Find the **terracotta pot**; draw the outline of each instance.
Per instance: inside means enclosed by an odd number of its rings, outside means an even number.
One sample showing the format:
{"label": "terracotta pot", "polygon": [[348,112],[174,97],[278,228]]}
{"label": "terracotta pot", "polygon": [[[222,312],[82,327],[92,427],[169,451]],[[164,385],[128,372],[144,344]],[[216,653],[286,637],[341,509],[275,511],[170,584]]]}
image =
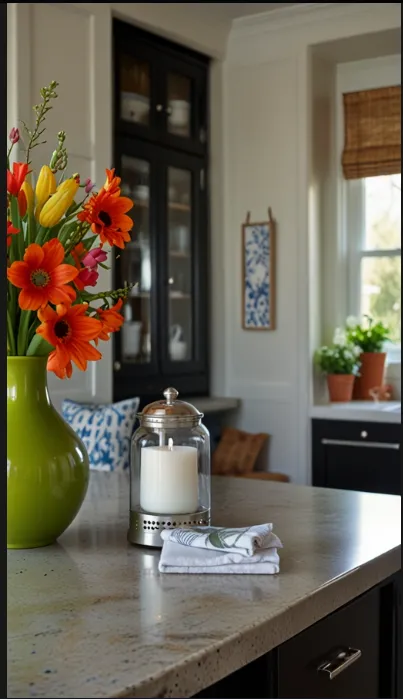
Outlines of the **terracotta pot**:
{"label": "terracotta pot", "polygon": [[354,386],[353,397],[354,400],[374,400],[369,391],[375,388],[379,388],[383,386],[385,369],[386,353],[369,353],[365,352],[360,355],[361,366],[360,369],[360,376],[356,378]]}
{"label": "terracotta pot", "polygon": [[327,380],[330,402],[347,402],[351,401],[352,397],[355,375],[334,374],[327,376]]}

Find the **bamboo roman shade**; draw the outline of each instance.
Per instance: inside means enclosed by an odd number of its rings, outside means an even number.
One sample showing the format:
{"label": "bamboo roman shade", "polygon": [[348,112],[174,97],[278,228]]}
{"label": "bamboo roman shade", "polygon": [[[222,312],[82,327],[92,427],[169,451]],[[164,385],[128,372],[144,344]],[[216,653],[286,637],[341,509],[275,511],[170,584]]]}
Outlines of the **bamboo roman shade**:
{"label": "bamboo roman shade", "polygon": [[343,94],[344,106],[344,117],[345,143],[342,158],[343,173],[346,179],[354,179],[383,175],[401,173],[401,86],[396,86]]}

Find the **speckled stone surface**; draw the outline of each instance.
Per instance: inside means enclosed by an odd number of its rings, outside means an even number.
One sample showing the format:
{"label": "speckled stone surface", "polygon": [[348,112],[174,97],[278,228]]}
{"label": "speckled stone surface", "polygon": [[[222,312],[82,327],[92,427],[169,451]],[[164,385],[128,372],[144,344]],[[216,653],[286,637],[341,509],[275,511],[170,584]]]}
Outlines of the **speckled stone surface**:
{"label": "speckled stone surface", "polygon": [[8,551],[8,697],[189,697],[283,642],[400,569],[400,497],[327,490],[286,484],[222,478],[213,478],[213,524],[236,526],[271,521],[283,543],[279,576],[159,575],[157,568],[159,551],[131,547],[126,540],[128,520],[128,478],[114,474],[92,473],[88,496],[77,519],[56,545],[38,550]]}

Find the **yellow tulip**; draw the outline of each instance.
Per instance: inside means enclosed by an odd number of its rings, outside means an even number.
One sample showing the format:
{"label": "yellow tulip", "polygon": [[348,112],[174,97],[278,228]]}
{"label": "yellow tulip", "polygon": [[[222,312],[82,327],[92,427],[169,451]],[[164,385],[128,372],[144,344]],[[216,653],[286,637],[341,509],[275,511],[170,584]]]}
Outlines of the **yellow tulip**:
{"label": "yellow tulip", "polygon": [[56,181],[55,176],[49,167],[46,165],[41,168],[35,190],[36,202],[35,216],[38,220],[43,207],[49,199],[49,197],[55,193],[56,189]]}
{"label": "yellow tulip", "polygon": [[25,195],[27,203],[27,209],[28,213],[32,213],[32,212],[34,208],[34,192],[31,183],[28,181],[26,179],[21,188]]}
{"label": "yellow tulip", "polygon": [[73,202],[77,191],[79,187],[79,179],[70,178],[61,184],[58,188],[56,192],[47,202],[43,207],[39,216],[39,224],[46,228],[51,228],[59,223],[61,219]]}

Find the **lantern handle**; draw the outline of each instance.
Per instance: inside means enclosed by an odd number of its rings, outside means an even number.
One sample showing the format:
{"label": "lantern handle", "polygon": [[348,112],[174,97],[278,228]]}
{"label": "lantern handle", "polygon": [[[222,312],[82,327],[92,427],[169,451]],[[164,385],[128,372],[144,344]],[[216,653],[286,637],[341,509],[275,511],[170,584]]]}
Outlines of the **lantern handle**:
{"label": "lantern handle", "polygon": [[172,405],[176,400],[179,394],[177,390],[171,387],[164,390],[163,394],[166,399],[168,405]]}

